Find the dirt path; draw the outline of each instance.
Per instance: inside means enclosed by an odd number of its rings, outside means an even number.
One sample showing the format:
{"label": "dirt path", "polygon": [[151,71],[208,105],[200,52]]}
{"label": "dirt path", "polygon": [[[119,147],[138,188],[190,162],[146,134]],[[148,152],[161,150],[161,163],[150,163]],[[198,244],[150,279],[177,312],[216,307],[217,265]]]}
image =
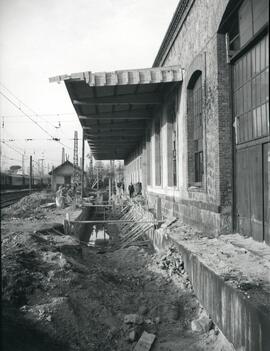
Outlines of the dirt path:
{"label": "dirt path", "polygon": [[[161,256],[148,249],[139,248],[134,246],[100,254],[98,249],[80,245],[74,238],[52,234],[43,234],[20,230],[16,232],[7,233],[2,241],[3,313],[3,351],[15,350],[30,351],[46,350],[107,351],[126,351],[133,350],[142,332],[146,331],[156,335],[156,340],[151,350],[155,351],[198,350],[232,351],[222,334],[211,325],[211,321],[203,312],[193,292],[186,275],[182,269],[181,262],[175,262],[176,253],[171,251]],[[116,238],[115,226],[107,229]],[[201,323],[190,323],[200,317]]]}

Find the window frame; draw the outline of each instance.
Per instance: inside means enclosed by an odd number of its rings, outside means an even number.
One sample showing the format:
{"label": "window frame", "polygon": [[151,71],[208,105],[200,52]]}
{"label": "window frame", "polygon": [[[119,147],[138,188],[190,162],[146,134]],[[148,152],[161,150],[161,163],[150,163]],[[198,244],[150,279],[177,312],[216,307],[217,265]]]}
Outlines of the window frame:
{"label": "window frame", "polygon": [[[252,41],[263,31],[268,28],[269,22],[264,23],[263,21],[261,25],[256,23],[255,13],[256,5],[256,0],[246,0],[242,1],[238,1],[235,6],[230,15],[225,20],[229,23],[224,26],[223,32],[227,32],[228,36],[229,48],[230,52],[229,54],[231,60],[235,56],[247,46],[249,46]],[[240,12],[244,5],[249,6],[251,11],[248,13],[252,19],[248,23],[250,26],[251,35],[242,43],[241,42],[240,17]],[[236,24],[236,32],[235,27],[230,24],[232,23]],[[266,0],[265,2],[266,6],[269,2]],[[266,13],[269,11],[269,7],[267,12],[267,8],[265,12]],[[245,32],[246,34],[246,30],[241,32]],[[236,45],[236,47],[233,46]]]}
{"label": "window frame", "polygon": [[177,158],[178,151],[177,148],[177,108],[176,103],[177,105],[177,91],[175,91],[168,104],[166,109],[167,135],[167,158],[168,162],[167,169],[168,167],[167,174],[167,186],[170,188],[177,188],[178,184]]}
{"label": "window frame", "polygon": [[161,130],[162,124],[161,117],[159,114],[157,118],[154,122],[154,131],[155,151],[155,182],[154,182],[156,187],[162,187],[162,147]]}
{"label": "window frame", "polygon": [[204,93],[203,78],[202,71],[198,70],[192,74],[187,87],[187,97],[188,119],[188,173],[189,187],[203,188],[204,184],[204,156],[204,121],[203,117],[204,103]]}
{"label": "window frame", "polygon": [[[264,129],[269,130],[269,81],[267,80],[269,71],[269,56],[267,63],[267,58],[269,39],[269,33],[265,31],[265,34],[253,40],[253,45],[249,47],[249,51],[241,51],[241,55],[238,55],[237,60],[233,60],[233,78],[232,93],[234,109],[233,107],[233,113],[235,132],[235,141],[236,145],[240,145],[244,143],[251,142],[257,139],[264,138],[268,134],[263,132]],[[245,62],[244,67],[245,74],[249,70],[249,77],[239,73],[243,71],[243,67],[240,67],[240,72],[239,71],[238,67],[243,64],[242,61]],[[262,89],[262,85],[260,83],[263,78],[265,78],[264,82],[268,84],[268,88]],[[249,86],[250,98],[246,97],[248,85]],[[259,67],[256,63],[259,57]],[[263,62],[262,61],[262,56],[265,56]],[[258,126],[257,121],[262,124]],[[256,116],[258,112],[261,116]],[[266,47],[262,47],[264,43]],[[263,114],[265,114],[265,118],[263,118]],[[241,128],[240,124],[244,125]]]}

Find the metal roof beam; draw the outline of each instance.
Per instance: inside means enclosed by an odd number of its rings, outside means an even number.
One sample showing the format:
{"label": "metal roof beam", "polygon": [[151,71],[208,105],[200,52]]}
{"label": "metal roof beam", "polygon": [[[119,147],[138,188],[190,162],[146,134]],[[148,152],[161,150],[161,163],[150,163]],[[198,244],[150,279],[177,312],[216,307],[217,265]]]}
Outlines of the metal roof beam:
{"label": "metal roof beam", "polygon": [[109,112],[98,114],[86,114],[80,115],[78,116],[80,120],[87,120],[87,122],[92,122],[92,121],[96,122],[98,120],[139,120],[143,120],[152,119],[152,112],[148,110],[144,109],[140,109],[138,110],[129,110],[121,111]]}
{"label": "metal roof beam", "polygon": [[158,105],[162,104],[162,98],[160,95],[151,93],[147,93],[143,94],[138,94],[134,95],[130,94],[113,96],[96,97],[90,98],[86,98],[79,100],[73,100],[73,104],[76,105],[121,105],[125,104],[142,105]]}
{"label": "metal roof beam", "polygon": [[85,135],[89,137],[95,136],[98,137],[111,137],[111,136],[115,137],[129,136],[139,136],[144,135],[143,130],[122,130],[116,131],[118,130],[110,131],[105,131],[101,130],[100,132],[92,131],[85,131]]}
{"label": "metal roof beam", "polygon": [[106,146],[111,146],[128,145],[135,145],[137,144],[137,140],[135,141],[127,141],[129,140],[123,141],[119,141],[115,140],[115,142],[111,142],[111,141],[106,143],[102,142],[102,144],[98,145],[97,143],[90,139],[85,139],[87,140],[90,147],[93,146],[101,146],[99,147]]}
{"label": "metal roof beam", "polygon": [[142,123],[135,123],[137,124],[130,123],[132,124],[126,123],[120,123],[118,124],[108,124],[100,125],[84,126],[83,124],[82,128],[86,131],[86,134],[88,130],[92,131],[96,131],[101,130],[107,132],[105,131],[115,130],[119,130],[123,129],[128,130],[145,130],[146,126]]}

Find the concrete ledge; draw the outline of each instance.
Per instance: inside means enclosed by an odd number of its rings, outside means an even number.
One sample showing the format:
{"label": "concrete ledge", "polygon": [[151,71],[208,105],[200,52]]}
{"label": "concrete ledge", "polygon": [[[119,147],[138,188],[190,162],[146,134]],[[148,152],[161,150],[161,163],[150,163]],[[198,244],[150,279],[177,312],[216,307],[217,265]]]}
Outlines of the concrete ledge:
{"label": "concrete ledge", "polygon": [[194,291],[200,302],[229,341],[233,344],[237,351],[268,351],[270,346],[270,316],[265,310],[265,306],[260,304],[252,299],[248,299],[243,293],[230,285],[221,277],[200,261],[200,257],[194,254],[176,240],[169,235],[165,235],[160,231],[152,231],[149,235],[155,247],[159,250],[166,249],[172,244],[176,246],[181,254],[185,264],[185,268],[193,285]]}

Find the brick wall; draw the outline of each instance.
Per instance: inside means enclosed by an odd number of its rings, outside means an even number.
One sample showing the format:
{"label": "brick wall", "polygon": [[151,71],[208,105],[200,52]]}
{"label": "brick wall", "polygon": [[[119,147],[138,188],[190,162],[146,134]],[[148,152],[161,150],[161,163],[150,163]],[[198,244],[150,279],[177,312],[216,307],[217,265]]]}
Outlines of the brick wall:
{"label": "brick wall", "polygon": [[[151,184],[147,188],[149,202],[155,208],[158,199],[160,199],[164,216],[171,213],[191,224],[195,224],[201,229],[217,233],[232,231],[232,126],[230,94],[230,67],[226,62],[225,40],[224,35],[218,33],[218,29],[228,1],[220,0],[195,0],[190,10],[187,17],[182,26],[166,57],[162,59],[161,65],[179,65],[185,72],[182,86],[179,90],[177,121],[177,187],[168,186],[168,178],[166,104],[166,99],[162,111],[163,121],[161,129],[162,159],[163,167],[161,187],[155,186],[155,145],[154,120],[152,125],[151,154],[152,167]],[[188,142],[187,86],[192,75],[196,70],[201,70],[203,81],[203,128],[204,178],[201,188],[190,187],[188,157],[189,153]]]}

